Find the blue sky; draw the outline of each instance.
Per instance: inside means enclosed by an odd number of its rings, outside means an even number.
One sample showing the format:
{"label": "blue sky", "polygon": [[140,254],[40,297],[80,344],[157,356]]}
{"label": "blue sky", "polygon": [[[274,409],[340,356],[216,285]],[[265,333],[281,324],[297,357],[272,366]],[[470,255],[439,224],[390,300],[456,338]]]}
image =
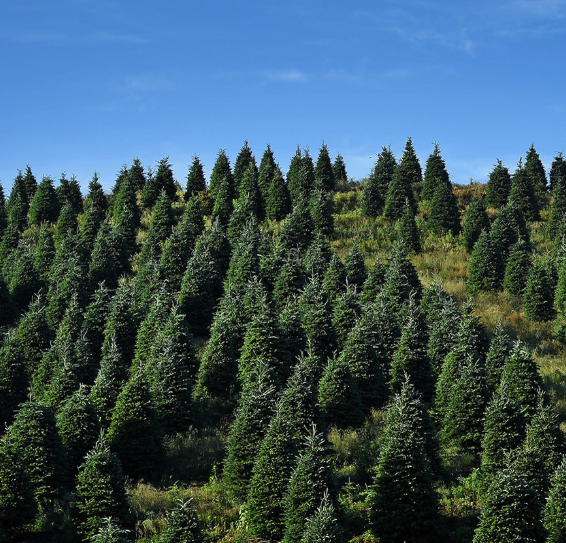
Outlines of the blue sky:
{"label": "blue sky", "polygon": [[44,173],[57,179],[63,171],[77,176],[84,190],[95,169],[109,191],[121,166],[138,156],[145,166],[169,155],[177,179],[183,184],[194,153],[199,155],[209,175],[219,149],[224,148],[233,163],[246,138],[258,162],[268,142],[285,173],[298,143],[316,157],[324,139],[332,155],[343,154],[349,175],[359,179],[368,174],[382,145],[390,145],[398,158],[409,135],[423,164],[438,140],[453,182],[483,181],[498,158],[513,171],[532,141],[548,169],[556,151],[565,150],[566,95],[565,88],[566,0],[526,0],[457,2],[417,0],[275,1],[20,0],[0,6],[0,119],[0,181],[8,191],[18,170],[29,164],[39,180]]}

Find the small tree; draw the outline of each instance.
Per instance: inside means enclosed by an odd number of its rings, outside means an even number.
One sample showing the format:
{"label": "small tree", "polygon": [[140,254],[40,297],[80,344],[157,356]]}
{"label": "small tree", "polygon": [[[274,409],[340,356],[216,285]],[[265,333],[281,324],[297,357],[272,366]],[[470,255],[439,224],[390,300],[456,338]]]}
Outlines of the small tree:
{"label": "small tree", "polygon": [[288,187],[278,166],[274,173],[265,196],[266,214],[267,218],[276,221],[280,221],[286,217],[291,211],[291,202]]}
{"label": "small tree", "polygon": [[30,224],[41,225],[42,222],[56,223],[59,213],[59,204],[53,182],[52,177],[44,176],[31,202],[29,212]]}
{"label": "small tree", "polygon": [[482,291],[496,291],[502,288],[505,268],[502,256],[498,246],[492,240],[489,233],[484,230],[480,236],[473,250],[470,261],[468,271],[468,276],[466,284],[466,289],[471,296]]}
{"label": "small tree", "polygon": [[414,216],[407,201],[404,213],[397,223],[396,228],[397,239],[401,241],[411,251],[417,254],[421,253],[421,246],[419,233]]}
{"label": "small tree", "polygon": [[185,201],[187,201],[193,196],[197,195],[198,193],[206,190],[206,182],[204,174],[203,166],[198,155],[194,155],[192,163],[189,169],[185,194]]}
{"label": "small tree", "polygon": [[490,226],[489,220],[485,208],[484,200],[473,199],[470,204],[465,216],[462,235],[464,246],[468,252],[472,252],[474,246],[483,230],[489,230]]}
{"label": "small tree", "polygon": [[204,543],[204,537],[201,530],[196,512],[191,505],[191,500],[183,501],[181,498],[178,502],[177,507],[167,514],[166,526],[159,539],[159,543]]}
{"label": "small tree", "polygon": [[503,208],[507,203],[511,186],[511,176],[507,167],[503,166],[502,162],[498,159],[497,163],[489,175],[485,202],[487,207],[496,208]]}
{"label": "small tree", "polygon": [[433,153],[427,158],[422,189],[422,200],[430,200],[434,197],[437,187],[442,184],[449,186],[451,185],[445,162],[440,153],[439,143],[435,141]]}
{"label": "small tree", "polygon": [[522,161],[520,160],[512,179],[511,189],[509,195],[509,200],[519,207],[523,213],[527,221],[540,221],[540,216],[535,191],[531,177],[525,168],[523,168]]}
{"label": "small tree", "polygon": [[505,270],[503,286],[505,291],[512,295],[523,296],[532,264],[532,246],[527,241],[519,240],[511,249]]}
{"label": "small tree", "polygon": [[566,458],[563,458],[561,463],[553,474],[552,480],[552,484],[546,504],[543,512],[544,516],[543,519],[544,525],[548,532],[547,543],[559,543],[563,541],[566,535]]}
{"label": "small tree", "polygon": [[544,194],[547,190],[547,181],[544,166],[532,143],[526,154],[525,166],[525,170],[531,181],[536,193]]}
{"label": "small tree", "polygon": [[427,225],[435,235],[442,235],[450,232],[453,236],[457,236],[461,232],[460,217],[456,199],[453,192],[451,183],[438,183],[432,196],[429,216]]}
{"label": "small tree", "polygon": [[524,306],[525,314],[529,320],[540,322],[547,322],[551,320],[555,317],[555,311],[553,305],[554,299],[554,295],[546,269],[538,259],[534,259],[533,263],[528,274],[527,280],[524,292]]}

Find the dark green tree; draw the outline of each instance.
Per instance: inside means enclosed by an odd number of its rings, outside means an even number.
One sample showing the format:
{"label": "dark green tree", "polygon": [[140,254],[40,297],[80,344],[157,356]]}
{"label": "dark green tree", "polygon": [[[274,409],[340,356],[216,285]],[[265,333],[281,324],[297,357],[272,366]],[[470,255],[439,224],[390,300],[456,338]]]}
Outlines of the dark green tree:
{"label": "dark green tree", "polygon": [[4,428],[7,424],[11,424],[18,405],[26,400],[29,382],[29,377],[26,366],[26,362],[19,345],[13,334],[9,334],[4,337],[0,350],[0,428]]}
{"label": "dark green tree", "polygon": [[375,301],[385,281],[386,269],[382,261],[376,260],[373,265],[369,269],[367,278],[362,288],[361,299],[362,304],[367,304]]}
{"label": "dark green tree", "polygon": [[438,183],[431,198],[430,211],[427,224],[430,230],[437,235],[443,235],[450,232],[453,236],[457,236],[461,232],[460,217],[456,198],[453,192],[451,183]]}
{"label": "dark green tree", "polygon": [[270,186],[277,171],[281,173],[278,166],[275,162],[273,153],[269,144],[267,144],[267,147],[262,156],[258,172],[258,184],[262,198],[264,202],[267,200]]}
{"label": "dark green tree", "polygon": [[489,350],[486,357],[485,367],[486,371],[486,380],[489,390],[493,393],[498,387],[500,383],[503,370],[508,360],[510,349],[510,341],[509,337],[505,332],[500,321],[493,334],[491,341]]}
{"label": "dark green tree", "polygon": [[103,434],[101,434],[79,468],[76,491],[76,501],[73,508],[73,522],[78,535],[82,541],[93,541],[92,537],[104,524],[105,519],[112,516],[124,522],[128,516],[128,505],[125,486],[126,480],[122,473],[122,468],[117,456],[112,452]]}
{"label": "dark green tree", "polygon": [[214,206],[212,213],[212,219],[215,220],[217,219],[224,225],[228,224],[230,218],[234,207],[233,204],[233,200],[235,195],[233,185],[233,181],[231,177],[226,177],[219,181],[216,190]]}
{"label": "dark green tree", "polygon": [[244,176],[251,164],[252,173],[255,177],[257,183],[258,170],[254,155],[253,154],[246,139],[243,146],[240,150],[236,158],[233,175],[234,179],[235,194],[237,198],[245,191],[242,187]]}
{"label": "dark green tree", "polygon": [[22,239],[19,243],[13,254],[11,276],[9,279],[8,288],[14,305],[18,314],[20,314],[26,311],[33,297],[39,290],[41,286],[40,277],[34,266],[34,255],[31,246],[26,240]]}
{"label": "dark green tree", "polygon": [[25,173],[24,177],[24,181],[26,189],[26,193],[28,198],[28,202],[31,202],[33,198],[38,187],[37,181],[29,165],[26,165]]}
{"label": "dark green tree", "polygon": [[265,205],[266,217],[271,220],[280,221],[284,219],[291,211],[291,201],[289,191],[279,167],[277,167],[273,175],[273,177],[265,196]]}
{"label": "dark green tree", "polygon": [[556,315],[553,305],[554,297],[547,271],[541,262],[535,258],[529,271],[524,291],[524,308],[527,319],[539,322],[546,322],[552,320]]}
{"label": "dark green tree", "polygon": [[532,143],[526,154],[525,166],[525,170],[530,179],[536,193],[544,194],[547,190],[547,184],[546,173],[542,162]]}
{"label": "dark green tree", "polygon": [[95,287],[104,282],[107,288],[114,291],[118,286],[118,276],[110,246],[108,242],[110,235],[111,229],[110,225],[106,222],[101,227],[98,232],[92,252],[88,275],[91,285]]}
{"label": "dark green tree", "polygon": [[191,500],[184,501],[179,498],[176,508],[167,513],[166,527],[160,535],[159,543],[204,543],[205,540],[201,530],[195,509],[191,505]]}
{"label": "dark green tree", "polygon": [[558,234],[560,230],[560,226],[564,216],[566,213],[566,177],[558,179],[552,192],[552,201],[550,207],[550,216],[547,225],[547,230],[552,240],[556,240]]}
{"label": "dark green tree", "polygon": [[408,169],[408,165],[401,161],[396,168],[389,186],[385,202],[384,216],[391,221],[398,221],[403,215],[408,200],[412,213],[416,215],[417,207],[413,193],[412,184],[412,178]]}
{"label": "dark green tree", "polygon": [[192,196],[196,196],[200,192],[206,191],[206,182],[204,174],[203,166],[198,155],[194,155],[192,163],[189,169],[185,194],[185,201],[188,201]]}
{"label": "dark green tree", "polygon": [[355,286],[360,292],[363,287],[364,283],[367,278],[367,271],[365,265],[364,258],[361,253],[358,242],[354,241],[352,244],[344,262],[344,266],[346,274],[346,279],[349,284]]}
{"label": "dark green tree", "polygon": [[332,325],[335,330],[339,349],[342,349],[351,331],[354,327],[362,311],[359,295],[354,287],[349,287],[346,291],[337,296],[334,302],[332,321]]}
{"label": "dark green tree", "polygon": [[451,184],[444,159],[442,158],[438,142],[435,141],[433,153],[427,158],[421,194],[423,200],[433,200],[437,187],[441,184],[451,187]]}
{"label": "dark green tree", "polygon": [[[12,203],[8,208],[8,219],[9,223],[15,227],[19,232],[23,232],[27,228],[28,220],[27,212],[27,207],[24,201],[17,194],[16,197]],[[3,209],[4,214],[7,212]]]}
{"label": "dark green tree", "polygon": [[547,543],[559,543],[563,542],[566,536],[566,460],[564,457],[552,477],[552,485],[543,512],[543,522],[545,527],[548,532]]}
{"label": "dark green tree", "polygon": [[397,221],[396,228],[396,233],[397,239],[404,243],[409,250],[417,254],[421,252],[421,246],[419,233],[414,216],[407,202],[405,210],[401,218]]}
{"label": "dark green tree", "polygon": [[490,233],[492,240],[498,244],[506,262],[511,248],[519,239],[530,242],[530,234],[526,224],[524,216],[521,210],[513,202],[509,202],[500,212],[493,224]]}
{"label": "dark green tree", "polygon": [[484,230],[481,234],[474,248],[470,259],[466,287],[467,291],[471,296],[483,291],[496,291],[502,289],[505,269],[503,258],[497,244],[493,242],[488,232]]}
{"label": "dark green tree", "polygon": [[297,249],[303,254],[312,242],[314,237],[314,223],[308,205],[308,200],[304,198],[295,203],[292,211],[284,220],[277,239],[277,245],[282,249],[286,251]]}
{"label": "dark green tree", "polygon": [[377,155],[377,159],[367,183],[376,183],[380,195],[383,199],[388,194],[389,186],[391,182],[397,166],[396,160],[389,145],[388,147],[383,146],[381,152]]}
{"label": "dark green tree", "polygon": [[523,296],[532,264],[532,248],[531,244],[520,239],[512,246],[506,266],[503,286],[504,290],[510,294],[518,296]]}
{"label": "dark green tree", "polygon": [[321,503],[313,515],[306,519],[304,532],[300,543],[343,543],[344,539],[342,529],[338,523],[336,509],[326,493]]}
{"label": "dark green tree", "polygon": [[333,209],[333,197],[317,188],[312,194],[309,201],[309,207],[314,227],[315,232],[327,237],[329,237],[333,234],[334,228],[334,218],[332,213]]}
{"label": "dark green tree", "polygon": [[4,190],[0,185],[0,235],[1,237],[8,224],[8,217],[6,209],[6,203],[5,199]]}
{"label": "dark green tree", "polygon": [[220,149],[217,156],[210,178],[209,191],[212,198],[216,199],[222,183],[226,185],[225,190],[230,196],[231,200],[234,196],[234,180],[229,160],[224,149]]}
{"label": "dark green tree", "polygon": [[52,177],[44,176],[30,204],[29,215],[30,224],[41,225],[42,222],[56,223],[59,213],[59,204],[53,182]]}
{"label": "dark green tree", "polygon": [[504,207],[507,203],[511,186],[511,176],[507,167],[503,166],[502,162],[498,159],[496,164],[490,173],[487,185],[487,190],[485,200],[486,207],[499,209]]}
{"label": "dark green tree", "polygon": [[279,311],[287,304],[288,300],[295,296],[299,295],[306,282],[305,274],[303,268],[296,258],[291,257],[286,259],[281,267],[276,281],[274,285],[273,295],[277,307]]}
{"label": "dark green tree", "polygon": [[318,155],[315,171],[315,184],[317,189],[324,192],[334,191],[336,181],[335,180],[334,173],[327,145],[323,142]]}
{"label": "dark green tree", "polygon": [[171,205],[171,201],[165,191],[163,190],[152,209],[152,216],[150,224],[150,229],[153,229],[157,234],[159,240],[162,244],[170,235],[175,222],[174,213]]}
{"label": "dark green tree", "polygon": [[531,222],[540,220],[539,208],[532,179],[520,160],[514,174],[513,174],[511,187],[509,195],[509,201],[514,203],[523,213],[526,220]]}
{"label": "dark green tree", "polygon": [[337,253],[332,253],[332,255],[325,274],[322,284],[323,288],[331,300],[334,300],[342,292],[346,291],[346,271],[345,267]]}
{"label": "dark green tree", "polygon": [[140,210],[137,203],[137,199],[134,186],[129,177],[122,185],[114,201],[112,217],[114,227],[120,231],[123,236],[129,251],[134,254],[137,246],[136,241],[137,232],[141,225],[141,217]]}
{"label": "dark green tree", "polygon": [[63,209],[66,205],[70,205],[76,216],[83,211],[83,199],[79,184],[75,176],[72,176],[70,180],[67,179],[65,173],[63,173],[59,181],[59,185],[56,189],[56,193],[60,209]]}
{"label": "dark green tree", "polygon": [[465,216],[462,232],[463,244],[467,251],[471,253],[475,244],[483,230],[489,230],[490,226],[489,219],[486,212],[484,201],[480,199],[473,199],[470,204]]}
{"label": "dark green tree", "polygon": [[67,235],[76,233],[77,227],[77,215],[72,205],[68,203],[61,207],[61,211],[57,221],[54,239],[57,246],[60,244]]}
{"label": "dark green tree", "polygon": [[177,186],[173,177],[173,173],[172,168],[169,162],[169,157],[165,157],[159,161],[156,171],[154,176],[148,179],[141,193],[141,202],[145,208],[153,208],[159,197],[164,190],[171,202],[176,200]]}
{"label": "dark green tree", "polygon": [[337,184],[344,184],[348,182],[348,177],[344,160],[341,154],[338,153],[332,165],[333,172],[336,185]]}

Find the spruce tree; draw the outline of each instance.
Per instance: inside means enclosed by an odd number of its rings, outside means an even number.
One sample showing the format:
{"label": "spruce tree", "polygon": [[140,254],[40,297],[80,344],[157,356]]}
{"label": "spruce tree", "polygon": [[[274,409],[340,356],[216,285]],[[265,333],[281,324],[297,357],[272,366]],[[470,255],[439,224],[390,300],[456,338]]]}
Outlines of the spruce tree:
{"label": "spruce tree", "polygon": [[84,211],[81,222],[80,228],[82,241],[87,251],[91,251],[99,228],[103,221],[106,215],[108,205],[102,187],[99,182],[96,172],[88,185],[89,191],[84,202]]}
{"label": "spruce tree", "polygon": [[487,190],[485,200],[486,207],[499,209],[504,207],[507,203],[511,186],[511,176],[507,167],[503,166],[502,162],[498,159],[496,164],[490,173],[487,185]]}
{"label": "spruce tree", "polygon": [[108,223],[104,223],[99,230],[95,241],[91,256],[88,275],[91,285],[95,288],[103,282],[108,289],[115,290],[118,286],[118,276],[110,246],[108,242],[110,236],[111,228]]}
{"label": "spruce tree", "polygon": [[496,291],[501,289],[503,285],[504,273],[505,269],[502,255],[497,244],[493,242],[488,232],[484,230],[481,234],[473,250],[470,260],[466,285],[466,290],[471,296],[483,291]]}
{"label": "spruce tree", "polygon": [[233,209],[233,200],[235,195],[233,185],[233,181],[231,177],[226,177],[218,181],[213,210],[211,215],[213,220],[219,220],[222,225],[227,225],[231,216]]}
{"label": "spruce tree", "polygon": [[273,177],[265,196],[265,203],[266,217],[271,220],[280,221],[284,219],[291,211],[291,201],[288,187],[278,166],[273,175]]}
{"label": "spruce tree", "polygon": [[52,177],[44,176],[30,204],[29,215],[30,224],[40,225],[44,222],[55,223],[59,214],[59,204],[53,182]]}
{"label": "spruce tree", "polygon": [[556,315],[553,305],[554,299],[554,295],[546,269],[538,259],[534,259],[533,263],[528,273],[526,284],[524,290],[524,308],[527,319],[539,322],[547,322],[553,319]]}
{"label": "spruce tree", "polygon": [[526,241],[520,240],[512,246],[506,266],[504,280],[503,284],[504,290],[510,294],[518,296],[523,296],[532,264],[532,246]]}
{"label": "spruce tree", "polygon": [[168,161],[169,157],[165,157],[159,161],[154,177],[148,179],[141,193],[141,202],[145,208],[153,208],[163,190],[165,192],[171,201],[175,201],[176,197],[177,187],[173,177],[172,168]]}
{"label": "spruce tree", "polygon": [[136,192],[138,191],[142,191],[144,187],[146,182],[146,178],[143,165],[142,166],[141,162],[138,157],[135,157],[132,162],[132,164],[128,172],[130,180],[132,183]]}
{"label": "spruce tree", "polygon": [[348,177],[344,160],[341,154],[339,152],[332,164],[332,168],[336,184],[344,184],[348,182]]}
{"label": "spruce tree", "polygon": [[200,192],[206,191],[206,182],[204,174],[203,166],[198,155],[194,155],[193,160],[188,172],[185,194],[185,201],[188,201],[191,197],[196,195]]}
{"label": "spruce tree", "polygon": [[566,212],[566,177],[564,178],[559,178],[552,192],[552,201],[550,207],[550,216],[547,223],[547,230],[552,240],[556,240],[557,235],[560,229],[560,224]]}
{"label": "spruce tree", "polygon": [[258,183],[258,177],[257,168],[254,163],[250,163],[244,171],[240,180],[239,188],[237,193],[238,199],[245,195],[249,200],[249,214],[255,215],[260,222],[265,216],[265,204],[262,198]]}
{"label": "spruce tree", "polygon": [[521,210],[513,202],[509,202],[500,212],[493,224],[490,233],[491,238],[498,244],[506,262],[511,248],[519,239],[530,242],[530,233],[525,221],[525,218]]}
{"label": "spruce tree", "polygon": [[434,234],[439,235],[450,233],[455,237],[461,232],[460,217],[456,199],[453,192],[451,183],[438,183],[435,189],[431,199],[430,211],[427,224],[430,229]]}
{"label": "spruce tree", "polygon": [[18,195],[8,210],[8,219],[9,223],[15,227],[19,232],[23,232],[27,228],[28,220],[27,213],[27,209],[26,205]]}
{"label": "spruce tree", "polygon": [[485,208],[484,201],[479,199],[473,199],[470,204],[465,216],[462,232],[463,244],[467,251],[471,253],[475,244],[479,238],[482,230],[489,230],[490,226],[489,220]]}
{"label": "spruce tree", "polygon": [[32,249],[28,242],[22,239],[15,250],[13,256],[11,275],[8,286],[13,303],[18,314],[20,314],[26,311],[35,294],[39,291],[41,284],[39,275],[34,266],[34,257]]}
{"label": "spruce tree", "polygon": [[433,153],[427,158],[421,195],[423,200],[432,200],[439,184],[451,185],[445,162],[440,153],[439,143],[435,141]]}
{"label": "spruce tree", "polygon": [[358,244],[355,240],[352,244],[344,262],[344,266],[346,273],[346,278],[349,284],[355,286],[358,290],[362,290],[364,282],[367,278],[367,273],[363,256],[362,255]]}
{"label": "spruce tree", "polygon": [[83,198],[81,193],[80,186],[74,174],[68,181],[64,172],[60,179],[59,185],[56,190],[56,193],[60,209],[62,209],[68,204],[73,210],[76,217],[79,214],[83,211]]}
{"label": "spruce tree", "polygon": [[297,452],[293,437],[291,422],[286,417],[276,410],[259,448],[258,455],[252,471],[247,500],[246,511],[246,519],[250,532],[254,537],[280,540],[283,536],[285,527],[284,516],[284,498],[288,483],[296,464],[296,456]]}
{"label": "spruce tree", "polygon": [[273,153],[269,144],[267,144],[267,147],[262,156],[258,172],[258,184],[263,202],[267,201],[269,190],[275,175],[278,170],[281,173],[278,166],[275,162]]}
{"label": "spruce tree", "polygon": [[6,210],[6,204],[4,192],[4,188],[0,186],[0,235],[1,237],[8,224],[8,218]]}
{"label": "spruce tree", "polygon": [[141,225],[141,217],[134,186],[129,177],[122,185],[114,201],[112,217],[114,227],[121,232],[123,236],[129,251],[133,254],[137,248],[136,240],[137,232]]}
{"label": "spruce tree", "polygon": [[373,169],[364,187],[361,205],[365,214],[372,217],[377,217],[384,205],[384,199],[388,193],[389,186],[391,182],[397,165],[394,156],[389,147],[383,147],[379,154]]}
{"label": "spruce tree", "polygon": [[287,343],[287,348],[291,362],[295,361],[301,354],[306,349],[307,341],[302,322],[300,311],[298,305],[298,296],[293,296],[287,300],[284,306],[279,309],[279,324]]}
{"label": "spruce tree", "polygon": [[336,509],[326,493],[319,506],[313,515],[306,519],[304,532],[300,543],[344,543],[343,531],[338,523]]}
{"label": "spruce tree", "polygon": [[115,451],[122,465],[125,474],[136,480],[142,477],[150,478],[155,475],[162,452],[162,430],[159,424],[157,414],[152,405],[149,387],[144,377],[138,372],[124,387],[117,398],[107,436],[108,443],[111,449]]}
{"label": "spruce tree", "polygon": [[525,170],[530,179],[536,193],[543,194],[547,192],[547,182],[545,169],[539,156],[532,143],[526,154],[525,166]]}
{"label": "spruce tree", "polygon": [[429,318],[425,317],[429,322],[428,326],[429,340],[427,350],[431,362],[431,366],[434,374],[437,378],[441,373],[443,364],[446,357],[457,344],[459,339],[458,332],[462,319],[462,314],[456,302],[448,298],[438,310],[432,313]]}
{"label": "spruce tree", "polygon": [[239,401],[234,420],[230,428],[227,446],[227,456],[224,463],[223,478],[227,490],[230,496],[241,502],[245,501],[247,495],[253,467],[257,456],[259,447],[264,437],[274,410],[275,390],[270,370],[266,363],[260,362],[251,371],[250,387],[245,383]]}
{"label": "spruce tree", "polygon": [[505,332],[500,321],[497,326],[492,337],[489,350],[485,360],[486,378],[487,386],[492,393],[497,389],[500,383],[503,370],[508,360],[510,349],[510,341],[509,337]]}
{"label": "spruce tree", "polygon": [[366,503],[368,507],[369,525],[371,533],[379,538],[385,543],[435,541],[437,537],[438,499],[432,484],[432,475],[429,454],[427,454],[427,440],[421,420],[422,411],[411,406],[416,402],[407,389],[410,385],[406,382],[386,412],[384,433],[381,440],[378,460],[373,481],[367,493]]}
{"label": "spruce tree", "polygon": [[385,281],[386,269],[382,261],[376,260],[373,265],[369,269],[367,278],[362,288],[361,299],[362,304],[368,304],[375,301]]}
{"label": "spruce tree", "polygon": [[400,162],[396,168],[388,188],[387,197],[386,195],[384,213],[385,217],[391,221],[396,221],[402,218],[407,201],[409,202],[409,206],[414,214],[416,214],[417,208],[416,202],[414,198],[412,186],[412,178],[407,164]]}
{"label": "spruce tree", "polygon": [[30,477],[27,467],[22,457],[22,452],[4,440],[0,444],[0,538],[10,542],[18,532],[33,521],[38,510]]}
{"label": "spruce tree", "polygon": [[209,192],[212,198],[216,199],[222,184],[226,185],[226,190],[230,195],[231,200],[234,195],[234,181],[229,160],[224,149],[220,149],[217,155],[216,161],[210,176]]}
{"label": "spruce tree", "polygon": [[204,543],[205,540],[201,530],[196,512],[191,505],[191,500],[184,501],[179,498],[178,505],[171,512],[167,512],[166,526],[160,536],[159,543]]}
{"label": "spruce tree", "polygon": [[235,192],[236,197],[240,196],[242,192],[242,186],[245,173],[251,165],[252,171],[257,180],[258,171],[256,161],[246,139],[238,154],[234,166],[234,172],[233,172]]}
{"label": "spruce tree", "polygon": [[566,180],[566,162],[563,156],[563,151],[559,151],[555,157],[554,157],[549,174],[549,188],[551,193],[554,193],[555,189],[560,182],[560,180]]}
{"label": "spruce tree", "polygon": [[38,187],[37,181],[29,165],[26,165],[25,173],[24,178],[24,182],[26,189],[26,194],[28,198],[28,202],[31,202],[33,198]]}
{"label": "spruce tree", "polygon": [[304,198],[295,203],[292,211],[284,220],[277,239],[277,245],[284,250],[289,251],[298,249],[303,254],[312,242],[314,237],[314,223],[308,205],[308,199]]}
{"label": "spruce tree", "polygon": [[4,337],[0,350],[0,428],[4,428],[7,424],[11,424],[18,405],[26,400],[29,382],[29,377],[26,366],[26,362],[19,345],[12,332]]}
{"label": "spruce tree", "polygon": [[40,405],[30,401],[20,405],[19,409],[11,426],[7,428],[5,442],[7,446],[18,449],[29,473],[35,496],[41,508],[45,510],[51,508],[56,500],[62,498],[67,487],[68,479],[68,471],[66,453],[56,427],[54,414],[51,408]]}
{"label": "spruce tree", "polygon": [[305,274],[302,267],[296,258],[291,257],[285,260],[279,271],[277,279],[274,285],[273,294],[276,305],[279,311],[283,308],[291,297],[299,295],[306,282]]}
{"label": "spruce tree", "polygon": [[334,219],[332,213],[333,201],[332,196],[317,188],[312,194],[309,201],[309,207],[314,227],[315,232],[327,237],[329,237],[333,234],[334,228]]}
{"label": "spruce tree", "polygon": [[286,177],[290,196],[293,206],[295,206],[300,200],[308,198],[313,187],[310,183],[314,183],[314,179],[309,179],[309,172],[306,166],[306,153],[304,157],[299,145],[298,145],[295,155],[292,157],[287,175]]}
{"label": "spruce tree", "polygon": [[336,333],[339,349],[343,347],[351,331],[354,327],[362,311],[360,304],[359,295],[356,291],[355,287],[349,287],[346,291],[335,298],[333,311],[332,324]]}
{"label": "spruce tree", "polygon": [[512,178],[512,183],[509,195],[509,201],[514,203],[523,213],[526,220],[531,222],[540,220],[538,204],[535,193],[535,188],[532,180],[527,170],[523,167],[521,159]]}
{"label": "spruce tree", "polygon": [[323,142],[317,159],[315,171],[315,184],[317,189],[323,192],[329,192],[334,190],[336,181],[335,180],[334,173],[327,145]]}
{"label": "spruce tree", "polygon": [[285,530],[283,541],[287,543],[300,543],[305,527],[307,519],[315,513],[325,494],[332,485],[331,480],[332,475],[328,452],[328,447],[326,441],[321,434],[316,434],[316,427],[313,426],[311,434],[307,437],[302,451],[297,460],[297,464],[291,476],[284,500]]}
{"label": "spruce tree", "polygon": [[405,244],[409,251],[419,254],[421,251],[421,245],[419,233],[414,216],[407,201],[403,214],[396,224],[396,238]]}
{"label": "spruce tree", "polygon": [[174,214],[171,205],[171,201],[165,191],[162,191],[152,210],[152,215],[150,225],[150,229],[153,229],[156,233],[161,243],[163,243],[170,235],[175,222]]}
{"label": "spruce tree", "polygon": [[332,253],[330,261],[326,270],[322,284],[323,288],[331,300],[336,299],[340,294],[346,290],[346,271],[345,267],[337,253]]}
{"label": "spruce tree", "polygon": [[126,480],[122,473],[122,468],[117,456],[112,452],[103,434],[102,433],[85,458],[79,469],[76,491],[76,501],[73,508],[73,522],[77,533],[83,541],[91,541],[93,536],[104,524],[104,520],[112,515],[124,522],[128,515],[128,505],[125,486]]}
{"label": "spruce tree", "polygon": [[545,539],[545,532],[541,518],[541,506],[535,492],[513,467],[508,467],[498,473],[486,493],[484,506],[479,519],[479,525],[476,530],[473,541],[475,543],[505,543],[513,540],[536,543],[543,543]]}
{"label": "spruce tree", "polygon": [[543,522],[545,527],[548,532],[547,543],[562,543],[566,537],[566,458],[563,457],[561,462],[552,476],[552,485],[543,512]]}

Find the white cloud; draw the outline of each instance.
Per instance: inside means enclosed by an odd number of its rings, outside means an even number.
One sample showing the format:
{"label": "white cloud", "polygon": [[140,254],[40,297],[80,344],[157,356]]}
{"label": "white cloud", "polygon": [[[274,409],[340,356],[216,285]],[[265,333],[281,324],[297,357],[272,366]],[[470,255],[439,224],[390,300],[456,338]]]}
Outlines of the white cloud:
{"label": "white cloud", "polygon": [[266,74],[269,79],[276,81],[288,82],[293,83],[297,83],[306,82],[308,79],[308,75],[305,73],[295,69],[291,69],[289,70],[270,71]]}

